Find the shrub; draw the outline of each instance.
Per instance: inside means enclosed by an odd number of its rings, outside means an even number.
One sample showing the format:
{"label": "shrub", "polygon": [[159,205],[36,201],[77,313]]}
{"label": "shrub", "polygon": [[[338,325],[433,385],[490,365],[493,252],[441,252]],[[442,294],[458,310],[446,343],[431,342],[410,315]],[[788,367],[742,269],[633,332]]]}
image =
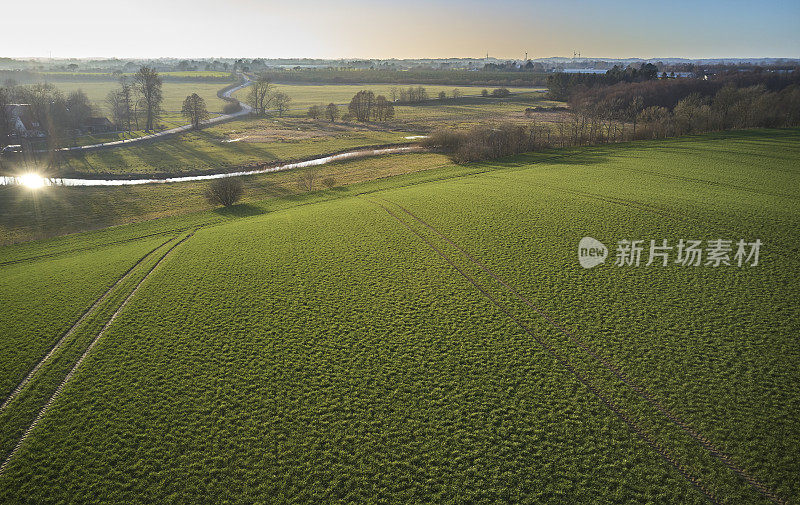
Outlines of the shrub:
{"label": "shrub", "polygon": [[227,102],[223,107],[223,113],[226,114],[233,114],[238,112],[241,111],[241,107],[240,103],[238,101],[234,102]]}
{"label": "shrub", "polygon": [[332,177],[327,177],[323,179],[322,180],[322,184],[326,187],[330,189],[336,185],[336,180]]}
{"label": "shrub", "polygon": [[214,205],[219,204],[223,205],[227,207],[234,205],[242,196],[244,189],[241,179],[237,177],[223,177],[212,181],[206,190],[206,197],[209,202]]}

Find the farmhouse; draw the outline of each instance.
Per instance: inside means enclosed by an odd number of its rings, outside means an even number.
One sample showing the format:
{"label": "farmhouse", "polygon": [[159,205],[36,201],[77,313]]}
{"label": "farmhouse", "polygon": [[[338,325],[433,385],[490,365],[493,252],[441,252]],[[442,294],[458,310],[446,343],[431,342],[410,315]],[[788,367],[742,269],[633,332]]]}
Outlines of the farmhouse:
{"label": "farmhouse", "polygon": [[85,122],[83,129],[88,133],[94,134],[99,133],[105,133],[115,131],[115,126],[105,117],[89,117]]}
{"label": "farmhouse", "polygon": [[5,106],[5,112],[10,121],[12,131],[21,137],[43,137],[44,134],[39,123],[34,120],[31,112],[29,104],[9,104]]}

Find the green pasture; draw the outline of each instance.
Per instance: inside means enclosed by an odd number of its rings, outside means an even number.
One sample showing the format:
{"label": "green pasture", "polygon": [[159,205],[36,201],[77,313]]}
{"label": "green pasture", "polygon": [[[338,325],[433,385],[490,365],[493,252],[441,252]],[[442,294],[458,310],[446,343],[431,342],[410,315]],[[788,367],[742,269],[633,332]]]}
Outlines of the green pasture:
{"label": "green pasture", "polygon": [[[800,130],[755,130],[529,154],[482,164],[450,165],[310,193],[277,195],[218,212],[209,211],[0,248],[0,298],[16,302],[0,306],[8,382],[36,364],[48,347],[137,257],[142,260],[19,397],[0,416],[0,448],[7,454],[107,318],[139,287],[0,474],[0,503],[150,503],[177,502],[408,503],[764,503],[800,500],[800,394],[800,312],[796,237],[800,231]],[[763,242],[758,266],[615,266],[613,255],[617,240],[722,239]],[[578,265],[577,244],[589,235],[612,249],[607,263],[588,270]],[[42,335],[27,313],[51,323]],[[75,271],[78,282],[63,284],[62,270]]]}

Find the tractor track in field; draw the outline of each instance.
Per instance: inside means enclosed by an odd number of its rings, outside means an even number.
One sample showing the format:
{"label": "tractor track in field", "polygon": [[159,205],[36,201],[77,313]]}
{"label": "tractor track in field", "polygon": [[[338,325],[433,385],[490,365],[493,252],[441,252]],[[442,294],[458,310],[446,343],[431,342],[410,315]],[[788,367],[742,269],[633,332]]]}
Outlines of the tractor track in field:
{"label": "tractor track in field", "polygon": [[681,420],[648,392],[644,387],[637,384],[624,372],[608,360],[600,355],[586,343],[551,316],[532,302],[485,265],[437,229],[398,203],[383,199],[381,200],[395,206],[427,228],[451,246],[460,252],[469,261],[503,286],[517,298],[546,320],[554,327],[587,353],[598,361],[641,398],[651,405],[667,419],[691,437],[706,450],[765,497],[776,503],[783,505],[788,503],[757,480],[744,469],[732,461],[731,457],[717,447],[706,437],[695,430],[687,423]]}
{"label": "tractor track in field", "polygon": [[620,408],[597,389],[565,358],[560,355],[555,349],[539,337],[525,324],[486,290],[484,286],[474,279],[458,266],[439,248],[390,209],[376,200],[372,201],[381,208],[425,243],[438,255],[479,291],[486,298],[540,345],[553,359],[565,368],[585,387],[592,393],[635,433],[644,441],[660,456],[671,465],[691,484],[696,488],[711,502],[717,504],[722,503],[713,492],[704,486],[699,480],[692,476],[686,468],[669,454],[659,443],[622,412]]}
{"label": "tractor track in field", "polygon": [[149,234],[88,246],[81,247],[39,255],[26,257],[0,262],[0,267],[19,263],[27,261],[32,261],[49,258],[61,255],[95,249],[112,245],[116,245],[152,237],[177,233],[179,234],[191,228],[190,226],[185,228],[180,228],[167,231]]}
{"label": "tractor track in field", "polygon": [[4,472],[12,458],[16,454],[30,434],[38,424],[64,388],[80,367],[95,345],[105,333],[128,303],[143,284],[163,261],[170,255],[175,248],[186,241],[194,235],[198,228],[197,228],[172,245],[168,249],[148,271],[123,301],[103,327],[94,338],[81,356],[45,404],[39,411],[36,417],[26,430],[15,446],[0,465],[0,475]]}
{"label": "tractor track in field", "polygon": [[131,274],[133,270],[160,248],[176,237],[170,237],[140,258],[109,287],[79,318],[62,336],[49,351],[33,368],[4,401],[0,406],[0,412],[2,412],[24,388],[42,366],[50,359],[66,340],[70,336],[74,333],[77,329],[97,308],[112,292],[120,284]]}

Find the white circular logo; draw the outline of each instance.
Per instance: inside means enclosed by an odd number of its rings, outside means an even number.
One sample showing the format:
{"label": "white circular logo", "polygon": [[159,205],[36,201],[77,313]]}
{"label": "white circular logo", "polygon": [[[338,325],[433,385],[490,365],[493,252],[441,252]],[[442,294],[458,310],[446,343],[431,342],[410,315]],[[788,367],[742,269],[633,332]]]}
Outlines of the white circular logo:
{"label": "white circular logo", "polygon": [[578,259],[582,267],[588,269],[605,262],[605,260],[608,255],[608,249],[603,243],[591,237],[585,237],[580,240],[578,247]]}

